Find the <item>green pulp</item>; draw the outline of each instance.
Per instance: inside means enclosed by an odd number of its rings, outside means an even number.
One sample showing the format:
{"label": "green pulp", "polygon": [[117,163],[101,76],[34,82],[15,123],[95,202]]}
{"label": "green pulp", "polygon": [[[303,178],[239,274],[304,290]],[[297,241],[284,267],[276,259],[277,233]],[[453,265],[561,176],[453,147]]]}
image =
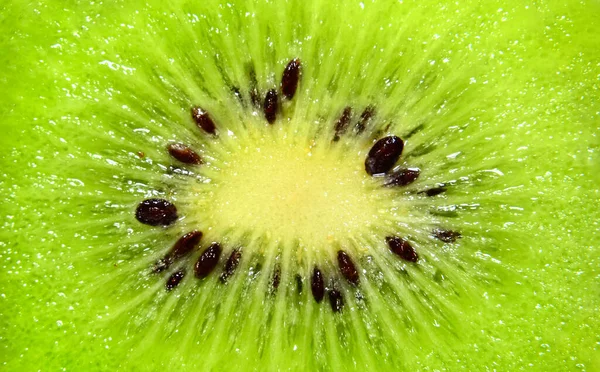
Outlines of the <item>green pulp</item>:
{"label": "green pulp", "polygon": [[[520,1],[489,2],[403,1],[348,2],[300,1],[118,1],[12,1],[0,6],[0,152],[0,263],[0,365],[7,370],[157,370],[162,368],[192,370],[444,370],[600,370],[599,158],[600,80],[600,7],[597,2],[551,2],[527,5]],[[343,313],[334,315],[325,303],[317,307],[306,289],[301,296],[286,287],[274,298],[263,293],[269,277],[240,279],[224,288],[214,277],[199,283],[192,277],[173,293],[164,292],[164,282],[147,271],[179,235],[196,227],[184,219],[171,229],[152,229],[134,220],[135,205],[147,197],[193,200],[183,179],[166,175],[171,160],[164,149],[169,140],[189,143],[210,162],[218,162],[217,142],[202,136],[189,118],[189,107],[200,103],[212,114],[221,130],[261,122],[231,96],[230,87],[249,88],[249,66],[253,66],[260,92],[277,86],[283,66],[295,56],[303,61],[302,81],[294,101],[287,103],[277,126],[308,124],[307,132],[326,138],[343,107],[377,106],[376,126],[402,136],[423,125],[408,141],[401,161],[424,170],[415,188],[450,181],[453,186],[446,196],[413,201],[419,217],[432,219],[406,226],[426,253],[423,265],[406,267],[390,258],[360,263],[366,272],[360,285],[368,304],[363,308],[350,297]],[[464,237],[455,246],[426,241],[424,230],[432,220],[460,230]],[[358,237],[356,245],[375,252],[379,236]],[[364,154],[369,138],[364,136],[357,145]],[[248,261],[239,269],[243,276],[254,263]],[[190,211],[194,203],[184,202],[180,211]]]}

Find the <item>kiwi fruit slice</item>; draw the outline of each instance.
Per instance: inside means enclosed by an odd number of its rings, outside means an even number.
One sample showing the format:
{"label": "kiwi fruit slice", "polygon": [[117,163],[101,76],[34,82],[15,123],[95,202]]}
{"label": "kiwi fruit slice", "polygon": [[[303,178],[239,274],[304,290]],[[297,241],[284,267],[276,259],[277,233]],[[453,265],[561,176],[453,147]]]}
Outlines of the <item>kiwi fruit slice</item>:
{"label": "kiwi fruit slice", "polygon": [[598,2],[482,2],[172,1],[72,1],[4,2],[0,14],[2,71],[0,186],[2,193],[0,324],[1,363],[6,370],[540,370],[598,370],[600,343],[598,238],[600,31]]}

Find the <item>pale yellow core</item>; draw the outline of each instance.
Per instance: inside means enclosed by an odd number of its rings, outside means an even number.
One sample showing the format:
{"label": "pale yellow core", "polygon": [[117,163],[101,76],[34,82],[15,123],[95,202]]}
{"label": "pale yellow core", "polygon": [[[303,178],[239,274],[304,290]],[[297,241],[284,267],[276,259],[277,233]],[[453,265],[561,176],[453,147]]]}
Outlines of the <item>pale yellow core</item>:
{"label": "pale yellow core", "polygon": [[294,142],[284,135],[273,134],[265,138],[258,139],[249,146],[241,146],[227,153],[228,158],[219,164],[218,177],[215,186],[214,200],[210,202],[215,226],[267,236],[275,241],[299,241],[303,245],[321,247],[345,240],[366,231],[377,220],[377,193],[372,180],[364,172],[364,163],[357,151],[353,152],[340,146],[332,147],[327,144],[320,148]]}

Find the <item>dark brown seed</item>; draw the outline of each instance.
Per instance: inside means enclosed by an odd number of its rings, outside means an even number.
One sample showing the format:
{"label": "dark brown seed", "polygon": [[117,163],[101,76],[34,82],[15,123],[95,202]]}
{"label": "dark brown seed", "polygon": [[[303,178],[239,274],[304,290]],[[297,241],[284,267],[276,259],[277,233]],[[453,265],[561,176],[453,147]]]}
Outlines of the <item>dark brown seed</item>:
{"label": "dark brown seed", "polygon": [[388,136],[377,141],[372,147],[365,161],[365,170],[370,175],[380,174],[385,173],[392,168],[399,158],[402,152],[404,144],[402,140],[396,136]]}
{"label": "dark brown seed", "polygon": [[169,277],[165,285],[167,291],[170,291],[179,285],[182,280],[185,276],[185,269],[180,269]]}
{"label": "dark brown seed", "polygon": [[191,109],[192,117],[196,123],[199,128],[210,134],[215,134],[216,127],[212,119],[208,113],[200,107],[196,106]]}
{"label": "dark brown seed", "polygon": [[173,223],[178,218],[176,206],[169,201],[162,199],[148,199],[141,202],[137,207],[135,215],[137,220],[142,223],[153,226],[167,226]]}
{"label": "dark brown seed", "polygon": [[225,283],[229,277],[233,274],[238,266],[241,259],[241,251],[238,249],[233,250],[225,264],[224,270],[220,277],[221,282]]}
{"label": "dark brown seed", "polygon": [[408,185],[413,182],[418,178],[420,174],[420,170],[415,168],[411,168],[407,169],[406,168],[402,168],[390,174],[386,177],[385,186],[404,186]]}
{"label": "dark brown seed", "polygon": [[350,122],[352,115],[352,108],[348,106],[346,107],[345,107],[341,115],[336,122],[335,129],[335,134],[333,140],[335,142],[339,141],[340,137],[346,132],[348,125]]}
{"label": "dark brown seed", "polygon": [[189,147],[181,143],[173,143],[169,144],[167,148],[170,155],[177,160],[184,163],[189,164],[201,164],[202,162],[200,156],[194,151]]}
{"label": "dark brown seed", "polygon": [[193,250],[194,247],[197,246],[200,241],[203,234],[199,231],[195,230],[184,235],[180,238],[177,241],[166,255],[155,264],[153,271],[156,273],[164,271],[166,269],[174,262],[178,259],[186,255]]}
{"label": "dark brown seed", "polygon": [[295,278],[296,282],[297,288],[298,293],[302,293],[303,287],[303,280],[301,275],[300,274],[296,274]]}
{"label": "dark brown seed", "polygon": [[221,246],[217,243],[212,243],[201,255],[194,267],[195,275],[198,278],[203,278],[209,275],[213,271],[217,264],[221,253]]}
{"label": "dark brown seed", "polygon": [[279,287],[280,283],[281,275],[281,271],[279,266],[277,266],[274,270],[274,271],[272,279],[272,288],[275,290]]}
{"label": "dark brown seed", "polygon": [[175,243],[170,252],[170,254],[176,259],[181,257],[191,252],[194,247],[198,245],[203,235],[201,231],[195,230],[184,235]]}
{"label": "dark brown seed", "polygon": [[419,193],[424,193],[428,196],[431,197],[436,196],[448,190],[444,187],[435,187],[437,188],[432,188],[421,192]]}
{"label": "dark brown seed", "polygon": [[278,105],[278,98],[276,90],[272,89],[266,93],[263,108],[265,117],[268,123],[272,124],[275,122]]}
{"label": "dark brown seed", "polygon": [[300,61],[297,57],[289,62],[284,70],[282,77],[281,87],[283,95],[288,99],[292,99],[294,96],[297,89],[298,84],[300,76],[301,69],[301,65]]}
{"label": "dark brown seed", "polygon": [[358,285],[359,281],[359,275],[357,270],[352,260],[348,254],[340,249],[337,256],[338,264],[341,272],[348,282],[354,285]]}
{"label": "dark brown seed", "polygon": [[375,114],[375,107],[371,105],[368,105],[362,113],[355,127],[355,134],[359,134],[363,133],[367,126],[367,125],[372,118]]}
{"label": "dark brown seed", "polygon": [[313,271],[311,282],[311,288],[313,296],[316,302],[319,303],[321,302],[324,296],[324,291],[325,289],[323,276],[320,270],[316,266]]}
{"label": "dark brown seed", "polygon": [[414,248],[410,244],[410,243],[402,238],[395,236],[386,236],[386,241],[391,251],[395,254],[399,256],[403,259],[410,262],[417,262],[418,258],[418,255]]}
{"label": "dark brown seed", "polygon": [[433,232],[434,237],[441,241],[448,243],[452,243],[462,236],[461,233],[460,233],[456,231],[439,229],[435,229]]}
{"label": "dark brown seed", "polygon": [[328,294],[331,307],[334,312],[340,312],[342,309],[344,305],[344,301],[342,296],[340,292],[336,289],[331,289]]}

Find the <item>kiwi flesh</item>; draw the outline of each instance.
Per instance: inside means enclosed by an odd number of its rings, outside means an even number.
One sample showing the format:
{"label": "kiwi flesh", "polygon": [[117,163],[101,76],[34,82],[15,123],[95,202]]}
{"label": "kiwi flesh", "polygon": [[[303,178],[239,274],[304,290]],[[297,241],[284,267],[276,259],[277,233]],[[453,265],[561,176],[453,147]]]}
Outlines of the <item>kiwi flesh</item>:
{"label": "kiwi flesh", "polygon": [[[160,368],[195,370],[515,370],[598,370],[600,288],[598,284],[598,136],[600,56],[596,3],[424,2],[206,2],[39,2],[34,5],[16,1],[2,6],[2,81],[0,183],[4,198],[1,211],[0,253],[3,261],[0,316],[2,363],[7,370],[156,370]],[[401,139],[403,147],[379,156],[377,141],[395,144]]]}

